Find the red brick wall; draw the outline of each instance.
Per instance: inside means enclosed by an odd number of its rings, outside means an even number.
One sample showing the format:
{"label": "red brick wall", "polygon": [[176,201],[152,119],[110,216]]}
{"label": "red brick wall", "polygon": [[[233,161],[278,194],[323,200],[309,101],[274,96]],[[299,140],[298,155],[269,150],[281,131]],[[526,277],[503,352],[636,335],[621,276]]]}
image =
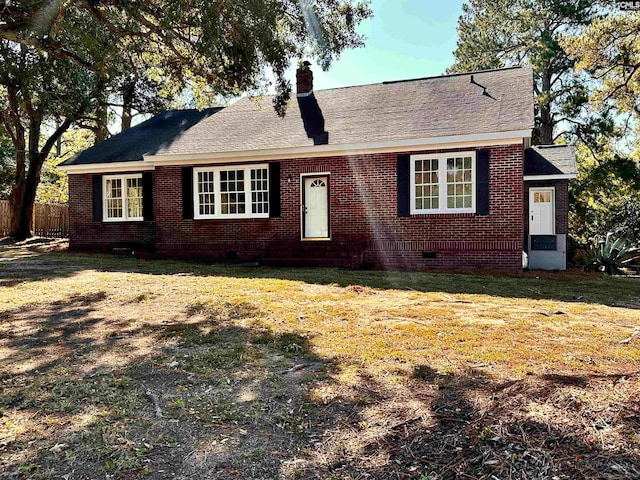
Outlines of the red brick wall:
{"label": "red brick wall", "polygon": [[[319,256],[351,258],[358,253],[363,261],[383,268],[422,269],[467,269],[478,268],[520,270],[524,235],[523,216],[523,145],[492,146],[490,158],[490,216],[477,216],[472,214],[420,215],[409,217],[397,217],[396,153],[310,159],[281,160],[282,217],[275,219],[224,220],[183,220],[182,215],[181,167],[156,167],[154,201],[158,253],[170,256],[205,257],[235,257],[248,259],[290,251],[292,256]],[[330,172],[331,242],[313,245],[300,241],[300,174],[315,172]],[[91,215],[91,195],[85,201],[75,205],[71,219],[75,245],[83,244],[88,231],[80,229]],[[70,182],[70,190],[75,190],[80,183],[90,190],[90,175]],[[436,252],[436,258],[423,259],[423,252]],[[71,204],[86,195],[86,191],[81,195],[74,192]]]}
{"label": "red brick wall", "polygon": [[78,250],[85,250],[108,251],[116,247],[127,246],[149,250],[155,250],[155,227],[154,222],[93,222],[93,192],[92,175],[88,174],[81,175],[69,175],[69,226],[70,248]]}

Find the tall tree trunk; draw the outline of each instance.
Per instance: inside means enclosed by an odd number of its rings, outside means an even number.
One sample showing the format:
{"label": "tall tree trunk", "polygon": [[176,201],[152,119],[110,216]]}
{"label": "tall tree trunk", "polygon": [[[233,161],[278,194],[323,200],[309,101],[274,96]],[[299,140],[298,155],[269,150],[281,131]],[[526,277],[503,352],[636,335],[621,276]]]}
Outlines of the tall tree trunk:
{"label": "tall tree trunk", "polygon": [[28,238],[36,232],[31,231],[33,220],[35,202],[38,186],[40,182],[40,178],[43,162],[40,152],[30,152],[30,164],[29,171],[26,178],[23,196],[23,201],[19,225],[19,234],[13,237],[19,240]]}
{"label": "tall tree trunk", "polygon": [[121,131],[125,131],[131,127],[133,115],[133,110],[132,106],[135,93],[135,82],[125,84],[122,90],[123,108],[121,128]]}
{"label": "tall tree trunk", "polygon": [[[24,140],[24,135],[15,138],[19,141],[14,143],[17,152],[16,157],[17,170],[16,179],[10,195],[10,236],[17,241],[24,240],[32,236],[31,228],[33,219],[35,200],[43,165],[52,149],[60,137],[72,124],[72,119],[66,119],[45,142],[44,146],[40,150],[40,141],[41,121],[37,115],[31,119],[29,129],[29,140],[27,149]],[[27,157],[29,162],[29,169],[25,168]]]}
{"label": "tall tree trunk", "polygon": [[29,172],[27,178],[23,178],[18,188],[14,188],[10,199],[11,217],[11,231],[10,236],[17,241],[21,241],[31,237],[33,232],[31,230],[33,218],[36,193],[39,182],[39,176]]}
{"label": "tall tree trunk", "polygon": [[29,133],[28,152],[23,152],[24,157],[21,160],[22,165],[25,165],[26,156],[28,156],[29,164],[28,172],[23,168],[16,179],[16,184],[10,199],[11,217],[11,224],[10,235],[14,240],[19,241],[32,237],[31,227],[33,216],[34,205],[37,188],[39,182],[42,165],[42,158],[40,152],[39,144],[41,127],[41,120],[37,114],[29,107],[31,117],[29,123]]}
{"label": "tall tree trunk", "polygon": [[21,218],[23,209],[24,199],[24,195],[26,188],[25,168],[26,158],[26,154],[23,142],[22,149],[16,148],[16,177],[11,189],[9,197],[9,233],[12,238],[20,240],[30,237],[30,230],[28,227],[26,232],[21,228],[22,222]]}
{"label": "tall tree trunk", "polygon": [[545,69],[542,74],[542,84],[541,93],[545,102],[539,105],[539,111],[540,115],[539,120],[539,140],[540,144],[545,145],[553,144],[554,136],[554,124],[550,100],[549,101],[551,90],[551,74],[549,69]]}
{"label": "tall tree trunk", "polygon": [[26,131],[20,119],[19,107],[19,103],[17,95],[17,89],[10,85],[7,89],[7,95],[9,106],[7,110],[3,113],[3,122],[8,133],[10,134],[16,154],[16,167],[15,178],[9,196],[9,232],[10,236],[15,238],[19,237],[26,238],[29,236],[29,229],[26,233],[20,228],[21,222],[21,213],[23,209],[24,195],[26,187],[26,160],[27,154],[26,135]]}
{"label": "tall tree trunk", "polygon": [[109,135],[108,124],[108,107],[105,100],[105,104],[99,106],[97,112],[97,128],[95,131],[95,144],[99,143],[107,139]]}

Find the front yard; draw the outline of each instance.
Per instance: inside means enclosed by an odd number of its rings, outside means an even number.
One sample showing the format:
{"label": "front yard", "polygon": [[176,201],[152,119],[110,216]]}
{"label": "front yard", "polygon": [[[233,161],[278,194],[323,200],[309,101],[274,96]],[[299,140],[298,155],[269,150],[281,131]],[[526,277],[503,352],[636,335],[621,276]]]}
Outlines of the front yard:
{"label": "front yard", "polygon": [[427,479],[640,478],[640,333],[640,280],[578,274],[510,277],[203,265],[108,256],[93,256],[5,247],[0,254],[0,479],[241,479]]}

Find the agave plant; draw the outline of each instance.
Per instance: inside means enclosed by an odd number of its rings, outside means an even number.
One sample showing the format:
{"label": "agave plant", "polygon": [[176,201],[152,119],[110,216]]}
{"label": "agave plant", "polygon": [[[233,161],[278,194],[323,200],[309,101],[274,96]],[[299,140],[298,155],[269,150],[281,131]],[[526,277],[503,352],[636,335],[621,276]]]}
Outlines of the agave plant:
{"label": "agave plant", "polygon": [[624,233],[616,233],[610,232],[604,237],[601,236],[594,238],[590,250],[589,259],[592,266],[596,269],[611,275],[617,275],[624,274],[626,270],[636,270],[640,269],[640,248]]}

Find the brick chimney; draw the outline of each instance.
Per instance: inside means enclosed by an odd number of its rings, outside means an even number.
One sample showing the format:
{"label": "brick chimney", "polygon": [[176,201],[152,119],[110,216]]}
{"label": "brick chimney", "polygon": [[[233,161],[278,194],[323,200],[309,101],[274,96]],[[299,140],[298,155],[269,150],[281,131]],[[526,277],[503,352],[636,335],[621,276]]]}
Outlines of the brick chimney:
{"label": "brick chimney", "polygon": [[297,96],[300,97],[305,97],[311,95],[313,92],[313,73],[309,67],[312,64],[308,61],[303,61],[296,72]]}

